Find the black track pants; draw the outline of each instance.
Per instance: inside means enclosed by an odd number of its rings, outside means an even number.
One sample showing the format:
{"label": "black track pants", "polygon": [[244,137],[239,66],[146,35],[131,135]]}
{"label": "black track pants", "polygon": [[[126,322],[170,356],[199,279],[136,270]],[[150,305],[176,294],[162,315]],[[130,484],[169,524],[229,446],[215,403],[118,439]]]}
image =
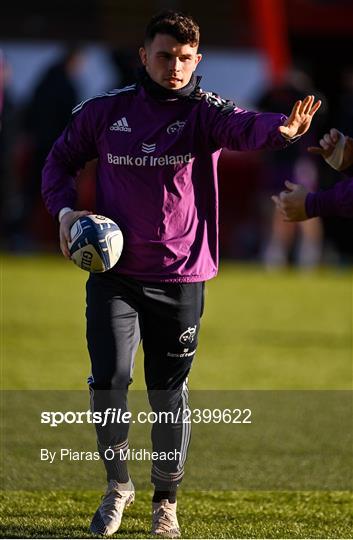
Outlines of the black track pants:
{"label": "black track pants", "polygon": [[[204,299],[204,286],[203,282],[191,283],[158,283],[142,282],[112,273],[102,274],[91,274],[87,283],[87,341],[92,367],[92,375],[89,380],[91,392],[92,410],[101,412],[109,407],[127,411],[127,391],[132,378],[135,353],[141,339],[143,344],[145,377],[150,405],[155,412],[165,411],[173,413],[173,421],[159,422],[152,425],[153,452],[174,452],[177,458],[170,460],[154,460],[152,466],[152,482],[160,489],[168,489],[179,484],[183,475],[183,468],[190,439],[190,425],[182,422],[182,411],[187,408],[187,378],[196,350]],[[102,448],[126,448],[129,424],[112,422],[103,427],[96,423],[98,445]]]}

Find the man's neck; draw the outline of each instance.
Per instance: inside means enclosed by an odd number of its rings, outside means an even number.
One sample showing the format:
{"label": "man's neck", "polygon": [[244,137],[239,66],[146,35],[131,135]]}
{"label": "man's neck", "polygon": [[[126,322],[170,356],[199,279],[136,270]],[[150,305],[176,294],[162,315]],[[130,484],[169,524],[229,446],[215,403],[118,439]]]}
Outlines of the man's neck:
{"label": "man's neck", "polygon": [[141,84],[149,94],[158,99],[163,100],[173,100],[185,98],[189,97],[195,89],[199,84],[201,77],[197,76],[193,73],[191,77],[189,82],[183,87],[177,90],[169,89],[163,87],[153,80],[147,72],[145,68],[142,68],[139,73],[139,80]]}

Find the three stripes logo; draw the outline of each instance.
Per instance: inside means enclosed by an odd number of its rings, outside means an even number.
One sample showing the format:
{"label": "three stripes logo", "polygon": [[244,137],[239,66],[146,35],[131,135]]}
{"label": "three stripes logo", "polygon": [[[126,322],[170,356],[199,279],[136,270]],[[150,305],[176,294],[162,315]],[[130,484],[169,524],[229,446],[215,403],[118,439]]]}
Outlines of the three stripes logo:
{"label": "three stripes logo", "polygon": [[149,154],[154,152],[156,149],[156,144],[150,144],[142,143],[142,152]]}
{"label": "three stripes logo", "polygon": [[128,124],[126,117],[122,117],[122,118],[116,121],[109,129],[112,131],[117,131],[130,132],[132,131]]}

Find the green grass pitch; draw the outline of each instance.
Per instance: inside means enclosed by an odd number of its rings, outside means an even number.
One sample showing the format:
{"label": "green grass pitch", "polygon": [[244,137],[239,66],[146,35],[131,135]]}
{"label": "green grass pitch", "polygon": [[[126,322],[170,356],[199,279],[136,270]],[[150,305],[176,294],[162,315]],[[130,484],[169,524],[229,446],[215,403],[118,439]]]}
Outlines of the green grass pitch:
{"label": "green grass pitch", "polygon": [[[223,264],[218,277],[207,284],[205,313],[202,322],[200,343],[190,379],[191,390],[350,390],[352,386],[352,283],[351,272],[326,269],[312,273],[289,271],[267,273],[260,267]],[[1,266],[1,377],[3,390],[84,390],[89,369],[89,361],[85,345],[84,310],[84,286],[87,275],[59,257],[17,257],[3,256]],[[179,499],[179,514],[183,537],[188,538],[351,538],[353,530],[352,517],[352,494],[348,491],[189,491],[182,488]],[[92,484],[93,491],[3,491],[1,497],[1,537],[49,537],[78,538],[91,537],[88,526],[102,493]],[[138,492],[135,504],[127,511],[117,538],[149,538],[151,489]],[[144,389],[142,356],[140,351],[137,356],[133,388]]]}

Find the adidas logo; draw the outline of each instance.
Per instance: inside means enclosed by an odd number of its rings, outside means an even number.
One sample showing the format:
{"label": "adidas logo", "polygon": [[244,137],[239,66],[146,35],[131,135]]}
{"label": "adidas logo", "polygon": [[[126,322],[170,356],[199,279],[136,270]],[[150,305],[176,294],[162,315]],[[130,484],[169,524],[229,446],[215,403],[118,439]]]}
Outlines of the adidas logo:
{"label": "adidas logo", "polygon": [[119,131],[130,132],[132,131],[128,124],[126,117],[123,117],[115,122],[109,129],[112,131]]}

